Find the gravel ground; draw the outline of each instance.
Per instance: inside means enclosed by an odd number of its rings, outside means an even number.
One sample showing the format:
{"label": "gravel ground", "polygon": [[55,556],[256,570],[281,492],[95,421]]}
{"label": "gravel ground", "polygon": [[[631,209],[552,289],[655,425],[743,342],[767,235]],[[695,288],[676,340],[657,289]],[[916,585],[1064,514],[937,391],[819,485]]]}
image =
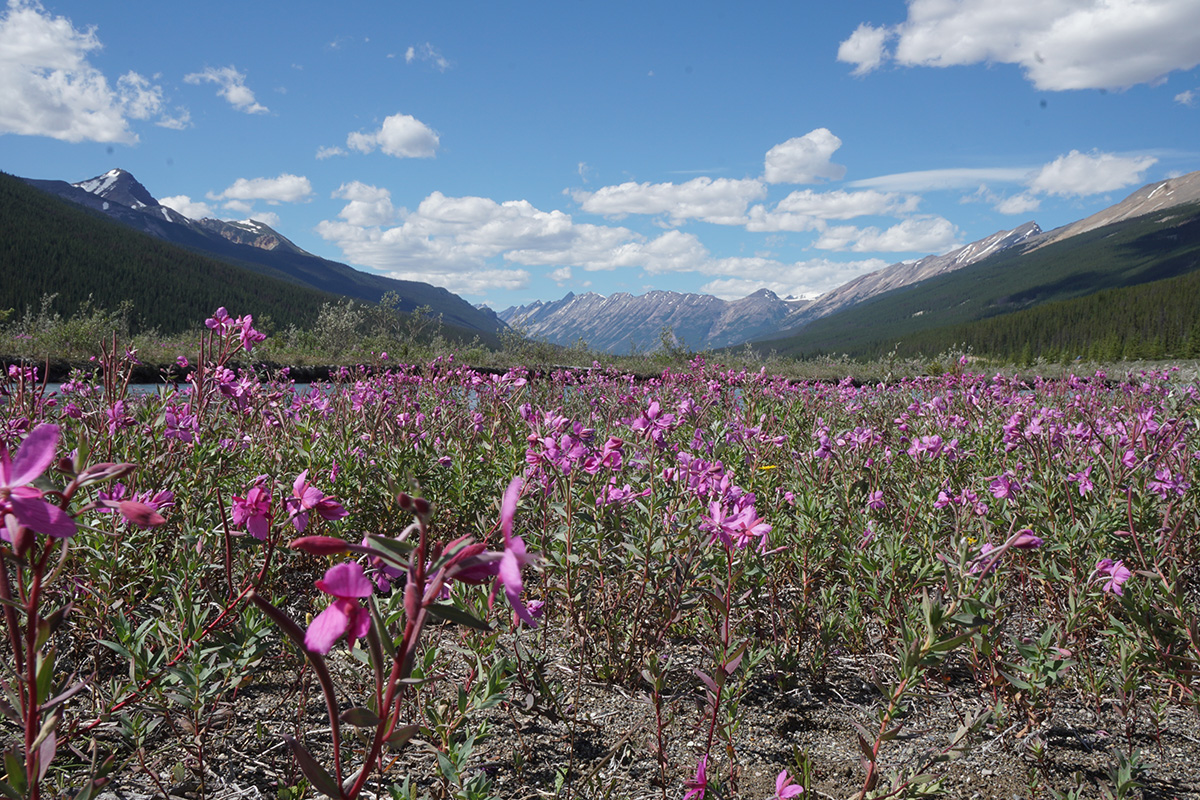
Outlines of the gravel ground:
{"label": "gravel ground", "polygon": [[[1064,694],[1032,728],[1024,720],[986,721],[960,741],[953,760],[929,764],[930,757],[947,751],[963,720],[988,708],[966,673],[951,673],[916,692],[899,736],[881,746],[879,790],[888,788],[892,771],[909,776],[923,770],[936,781],[909,787],[910,796],[995,799],[1117,796],[1111,773],[1118,764],[1117,752],[1140,751],[1141,785],[1124,796],[1151,798],[1200,798],[1200,716],[1176,704],[1165,709],[1156,724],[1147,711],[1129,728],[1111,703],[1097,711]],[[514,683],[501,703],[472,718],[489,724],[468,763],[467,777],[487,775],[492,796],[502,798],[578,797],[681,798],[708,733],[698,681],[684,667],[671,671],[668,681],[679,693],[663,698],[665,764],[659,769],[656,714],[645,688],[627,688],[590,681],[558,653],[541,661],[541,674],[555,690],[550,702]],[[162,727],[140,758],[131,754],[100,800],[159,798],[299,797],[281,788],[296,785],[301,776],[280,736],[298,734],[314,753],[328,748],[328,729],[320,696],[307,673],[291,669],[249,685],[235,701],[212,707],[204,737],[204,785],[199,784],[200,764],[187,726]],[[807,759],[810,797],[856,798],[865,776],[857,726],[875,732],[883,702],[869,675],[881,665],[864,658],[834,658],[823,682],[769,675],[762,663],[742,702],[732,775],[725,747],[714,744],[709,774],[725,782],[728,797],[773,798],[775,777],[785,765],[797,776],[799,759]],[[450,797],[437,779],[437,760],[430,747],[414,742],[402,753],[384,780],[370,783],[365,797],[389,797],[388,786],[409,775],[417,796]],[[330,660],[343,679],[362,670],[343,654]],[[672,663],[687,664],[699,651],[679,645]],[[442,687],[456,685],[452,669]],[[556,790],[556,776],[568,776]]]}

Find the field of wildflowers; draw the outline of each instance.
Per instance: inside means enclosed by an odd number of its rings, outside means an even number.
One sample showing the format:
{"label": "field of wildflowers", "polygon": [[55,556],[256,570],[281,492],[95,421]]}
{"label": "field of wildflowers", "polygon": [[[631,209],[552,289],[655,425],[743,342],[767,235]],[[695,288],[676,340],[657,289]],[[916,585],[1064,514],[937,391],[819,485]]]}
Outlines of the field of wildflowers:
{"label": "field of wildflowers", "polygon": [[1194,797],[1200,746],[1200,572],[1198,388],[1171,370],[1055,379],[975,374],[965,362],[943,375],[875,383],[799,381],[704,363],[640,380],[611,369],[484,374],[447,357],[426,364],[344,368],[331,383],[308,386],[230,366],[262,340],[251,320],[218,310],[198,354],[179,355],[180,380],[142,398],[127,392],[132,355],[112,340],[92,371],[78,373],[51,394],[32,367],[10,368],[0,409],[5,449],[0,451],[0,589],[4,794],[10,798],[127,796],[407,798],[562,797],[1009,797]]}

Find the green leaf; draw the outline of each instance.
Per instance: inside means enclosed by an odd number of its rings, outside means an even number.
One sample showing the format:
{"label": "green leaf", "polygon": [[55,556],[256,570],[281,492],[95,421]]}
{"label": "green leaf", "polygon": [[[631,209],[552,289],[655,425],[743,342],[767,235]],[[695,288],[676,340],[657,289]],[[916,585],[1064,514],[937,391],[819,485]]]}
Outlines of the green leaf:
{"label": "green leaf", "polygon": [[16,793],[18,800],[22,799],[27,794],[28,786],[25,765],[19,751],[15,745],[4,751],[3,758],[8,780],[7,786]]}
{"label": "green leaf", "polygon": [[385,740],[385,744],[392,749],[398,750],[402,748],[415,736],[420,727],[416,725],[407,725],[395,729],[391,735]]}
{"label": "green leaf", "polygon": [[292,752],[302,772],[317,790],[329,797],[342,798],[342,792],[336,781],[315,759],[303,746],[299,741],[290,736],[284,735],[285,740]]}
{"label": "green leaf", "polygon": [[357,727],[373,727],[379,725],[380,719],[376,713],[370,709],[365,707],[354,707],[347,710],[341,714],[341,722]]}
{"label": "green leaf", "polygon": [[23,800],[23,795],[17,792],[17,790],[7,782],[0,781],[0,792],[12,800]]}
{"label": "green leaf", "polygon": [[487,622],[479,619],[451,603],[435,603],[427,606],[428,613],[434,617],[459,624],[486,632],[491,632],[492,628]]}

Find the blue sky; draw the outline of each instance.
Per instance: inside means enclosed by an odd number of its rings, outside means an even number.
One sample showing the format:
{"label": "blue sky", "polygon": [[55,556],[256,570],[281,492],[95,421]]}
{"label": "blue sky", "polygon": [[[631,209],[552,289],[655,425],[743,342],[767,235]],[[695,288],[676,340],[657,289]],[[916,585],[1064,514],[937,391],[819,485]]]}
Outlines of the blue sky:
{"label": "blue sky", "polygon": [[1033,219],[1049,230],[1111,205],[1142,184],[1200,169],[1200,4],[1192,0],[881,0],[851,3],[585,2],[459,3],[115,3],[10,1],[0,14],[0,170],[25,177],[82,181],[118,166],[130,171],[161,201],[194,218],[261,219],[310,252],[367,270],[433,283],[496,308],[574,292],[703,291],[734,299],[766,286],[784,296],[817,295],[871,269],[951,248]]}

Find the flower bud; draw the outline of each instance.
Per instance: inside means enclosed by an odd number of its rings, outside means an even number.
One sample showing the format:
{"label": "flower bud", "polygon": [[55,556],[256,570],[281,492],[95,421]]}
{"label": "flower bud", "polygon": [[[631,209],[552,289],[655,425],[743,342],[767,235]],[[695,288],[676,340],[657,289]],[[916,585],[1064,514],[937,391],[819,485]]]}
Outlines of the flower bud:
{"label": "flower bud", "polygon": [[289,543],[289,548],[298,550],[315,555],[333,555],[348,552],[348,544],[339,538],[317,535],[296,538]]}

